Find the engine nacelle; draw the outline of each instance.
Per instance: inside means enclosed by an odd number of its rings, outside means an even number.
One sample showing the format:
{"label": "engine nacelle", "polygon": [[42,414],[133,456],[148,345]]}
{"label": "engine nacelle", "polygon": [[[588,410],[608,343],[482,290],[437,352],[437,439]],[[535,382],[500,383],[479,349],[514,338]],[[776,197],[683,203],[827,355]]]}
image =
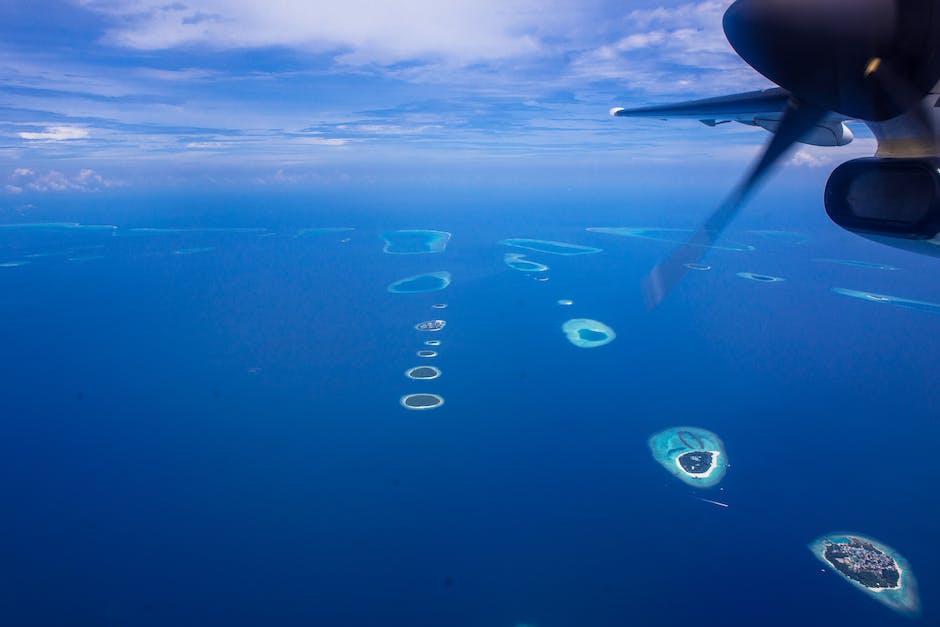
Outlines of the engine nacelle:
{"label": "engine nacelle", "polygon": [[888,245],[934,256],[940,255],[940,158],[862,158],[843,163],[830,175],[825,192],[825,206],[828,215],[837,225],[862,236]]}

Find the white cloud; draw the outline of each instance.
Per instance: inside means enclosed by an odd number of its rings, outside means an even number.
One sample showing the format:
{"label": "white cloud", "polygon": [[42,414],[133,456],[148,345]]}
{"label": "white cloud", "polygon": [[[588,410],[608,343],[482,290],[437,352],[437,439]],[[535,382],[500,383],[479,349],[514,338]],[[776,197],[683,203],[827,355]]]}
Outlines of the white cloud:
{"label": "white cloud", "polygon": [[811,154],[809,151],[800,149],[791,158],[789,162],[790,164],[795,166],[816,167],[822,167],[828,165],[830,160],[823,158],[818,155]]}
{"label": "white cloud", "polygon": [[8,184],[3,188],[9,193],[20,193],[27,190],[38,192],[84,191],[82,192],[99,191],[103,189],[119,185],[119,182],[107,179],[94,170],[87,168],[80,169],[77,173],[69,174],[56,170],[50,170],[42,173],[26,168],[16,168],[11,175],[14,184]]}
{"label": "white cloud", "polygon": [[85,6],[117,19],[120,25],[108,32],[107,39],[112,43],[137,49],[154,50],[194,45],[215,48],[286,46],[316,51],[346,51],[344,61],[357,64],[375,62],[383,63],[426,57],[441,57],[467,60],[502,58],[532,51],[537,47],[533,35],[533,23],[539,24],[554,12],[570,12],[557,0],[449,0],[400,0],[376,2],[369,0],[346,0],[339,2],[292,0],[189,0],[185,3],[169,3],[164,0],[83,0]]}
{"label": "white cloud", "polygon": [[50,126],[39,132],[19,132],[18,136],[23,139],[29,140],[46,141],[58,141],[87,138],[90,132],[84,128],[72,126]]}

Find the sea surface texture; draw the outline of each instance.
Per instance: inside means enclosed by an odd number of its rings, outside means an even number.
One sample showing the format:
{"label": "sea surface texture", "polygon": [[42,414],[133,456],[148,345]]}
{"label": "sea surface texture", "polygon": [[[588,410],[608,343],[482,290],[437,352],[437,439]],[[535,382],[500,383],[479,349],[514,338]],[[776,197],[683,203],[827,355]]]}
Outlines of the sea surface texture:
{"label": "sea surface texture", "polygon": [[[940,287],[937,260],[881,246],[841,231],[826,220],[818,188],[799,206],[762,193],[656,310],[646,309],[640,284],[709,209],[689,191],[684,215],[650,197],[440,189],[409,193],[378,190],[355,197],[317,193],[59,195],[40,201],[23,216],[5,211],[0,232],[0,495],[0,624],[15,626],[615,627],[891,626],[940,624],[940,462]],[[922,614],[912,619],[860,592],[816,558],[806,545],[837,528],[877,538],[903,555],[917,579]],[[731,464],[713,488],[690,486],[656,463],[648,443],[654,433],[691,424],[719,437]],[[592,335],[576,346],[561,328],[568,320],[602,321],[616,336]],[[447,322],[439,330],[415,328],[434,319]]]}

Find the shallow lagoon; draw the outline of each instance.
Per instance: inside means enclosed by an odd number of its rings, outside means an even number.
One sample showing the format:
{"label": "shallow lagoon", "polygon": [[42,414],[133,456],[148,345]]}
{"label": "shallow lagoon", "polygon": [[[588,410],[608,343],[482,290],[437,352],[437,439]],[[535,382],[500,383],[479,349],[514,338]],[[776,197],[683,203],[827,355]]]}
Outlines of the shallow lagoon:
{"label": "shallow lagoon", "polygon": [[383,251],[388,254],[419,254],[440,253],[444,252],[451,237],[451,233],[442,231],[430,230],[399,230],[383,232],[379,235],[385,243]]}
{"label": "shallow lagoon", "polygon": [[410,276],[394,282],[387,287],[387,292],[398,294],[412,294],[430,292],[443,290],[449,286],[451,282],[451,274],[446,271],[440,271]]}

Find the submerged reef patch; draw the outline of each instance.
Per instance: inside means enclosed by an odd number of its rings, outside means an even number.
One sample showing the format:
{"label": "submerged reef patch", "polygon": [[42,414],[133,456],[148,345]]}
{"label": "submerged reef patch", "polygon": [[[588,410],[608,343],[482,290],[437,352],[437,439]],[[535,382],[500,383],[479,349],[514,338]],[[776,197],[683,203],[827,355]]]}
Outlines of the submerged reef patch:
{"label": "submerged reef patch", "polygon": [[834,293],[872,302],[887,304],[903,308],[915,310],[933,314],[940,314],[940,304],[903,298],[898,297],[848,289],[844,288],[833,287],[831,288]]}
{"label": "submerged reef patch", "polygon": [[611,342],[616,336],[615,332],[608,326],[596,320],[583,318],[577,318],[566,321],[561,327],[567,338],[573,345],[583,348],[592,348],[605,345]]}
{"label": "submerged reef patch", "polygon": [[721,441],[713,432],[697,427],[681,426],[667,429],[653,435],[648,442],[652,455],[664,468],[687,484],[698,487],[711,487],[720,482],[726,471],[728,459]]}
{"label": "submerged reef patch", "polygon": [[394,282],[387,287],[387,291],[391,293],[402,294],[422,293],[427,292],[443,290],[451,283],[451,274],[446,271],[440,271],[410,276]]}
{"label": "submerged reef patch", "polygon": [[733,251],[750,251],[755,250],[754,246],[746,244],[727,241],[722,240],[721,244],[699,244],[688,242],[688,238],[696,232],[690,229],[649,228],[627,227],[588,227],[586,231],[612,235],[661,241],[677,244],[683,244],[716,250]]}
{"label": "submerged reef patch", "polygon": [[385,243],[383,251],[388,254],[419,254],[440,253],[444,251],[452,233],[433,230],[398,230],[386,232],[379,234]]}
{"label": "submerged reef patch", "polygon": [[519,271],[530,272],[544,272],[550,269],[547,265],[527,259],[526,255],[518,253],[504,253],[504,263],[511,268]]}
{"label": "submerged reef patch", "polygon": [[847,259],[814,258],[812,261],[819,263],[824,263],[840,265],[851,267],[889,271],[896,271],[901,269],[897,267],[883,264]]}
{"label": "submerged reef patch", "polygon": [[873,598],[896,611],[909,616],[920,615],[920,603],[917,584],[907,560],[894,549],[869,537],[854,533],[839,532],[824,535],[810,543],[808,547],[815,556],[844,579]]}
{"label": "submerged reef patch", "polygon": [[499,241],[501,245],[531,250],[543,253],[566,256],[598,253],[603,251],[599,248],[566,243],[548,240],[544,240],[520,238],[510,238]]}

